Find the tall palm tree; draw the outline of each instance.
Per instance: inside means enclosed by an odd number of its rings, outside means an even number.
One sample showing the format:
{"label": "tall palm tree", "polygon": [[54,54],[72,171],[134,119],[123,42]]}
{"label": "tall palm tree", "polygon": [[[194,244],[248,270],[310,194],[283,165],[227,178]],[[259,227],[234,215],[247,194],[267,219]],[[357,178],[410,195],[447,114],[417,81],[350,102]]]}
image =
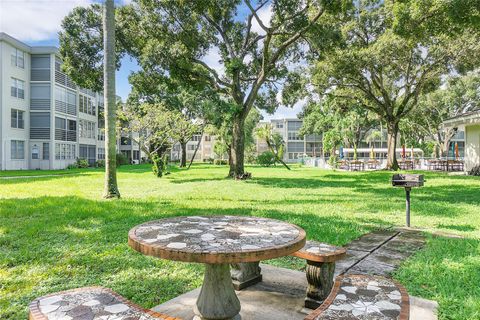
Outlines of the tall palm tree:
{"label": "tall palm tree", "polygon": [[106,133],[105,140],[106,157],[105,168],[105,177],[104,198],[119,198],[120,195],[117,184],[116,169],[116,103],[115,80],[115,70],[116,66],[115,59],[115,13],[114,0],[105,0],[103,11],[104,63],[104,94],[105,116],[105,129]]}

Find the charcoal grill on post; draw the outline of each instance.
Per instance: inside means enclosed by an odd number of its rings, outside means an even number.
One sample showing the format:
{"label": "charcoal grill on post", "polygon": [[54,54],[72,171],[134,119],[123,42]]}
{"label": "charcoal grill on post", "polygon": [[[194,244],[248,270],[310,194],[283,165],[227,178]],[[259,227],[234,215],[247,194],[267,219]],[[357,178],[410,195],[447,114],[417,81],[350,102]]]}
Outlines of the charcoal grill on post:
{"label": "charcoal grill on post", "polygon": [[410,192],[413,187],[422,187],[424,184],[424,176],[420,174],[394,174],[392,178],[392,186],[397,187],[404,187],[406,194],[406,226],[410,228]]}

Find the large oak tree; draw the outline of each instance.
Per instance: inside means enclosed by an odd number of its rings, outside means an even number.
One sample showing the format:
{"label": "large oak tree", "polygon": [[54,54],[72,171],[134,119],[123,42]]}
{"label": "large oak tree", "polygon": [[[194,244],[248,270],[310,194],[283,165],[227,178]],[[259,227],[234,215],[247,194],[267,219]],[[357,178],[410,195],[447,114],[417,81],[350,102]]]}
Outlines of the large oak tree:
{"label": "large oak tree", "polygon": [[[124,22],[128,52],[137,58],[144,70],[163,74],[196,87],[207,86],[224,96],[235,106],[231,122],[232,134],[231,155],[233,176],[238,177],[244,175],[245,129],[245,120],[253,107],[275,109],[278,104],[275,98],[281,82],[289,72],[288,65],[300,57],[297,50],[305,35],[313,30],[320,23],[322,16],[340,10],[346,1],[308,0],[304,1],[290,0],[259,1],[221,0],[199,1],[165,0],[134,0],[132,4],[124,10]],[[218,61],[213,61],[207,57],[212,52],[218,53]],[[269,11],[272,14],[265,18],[260,13]]]}

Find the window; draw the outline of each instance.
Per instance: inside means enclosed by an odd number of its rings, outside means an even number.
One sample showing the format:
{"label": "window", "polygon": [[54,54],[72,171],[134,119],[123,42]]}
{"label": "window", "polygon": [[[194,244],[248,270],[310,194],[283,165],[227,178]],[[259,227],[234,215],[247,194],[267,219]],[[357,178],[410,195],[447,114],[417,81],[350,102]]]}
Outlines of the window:
{"label": "window", "polygon": [[49,160],[49,143],[43,143],[42,154],[42,159],[45,160]]}
{"label": "window", "polygon": [[[187,150],[192,151],[194,151],[197,147],[197,145],[195,144],[191,144],[193,145],[187,145]],[[198,151],[199,150],[201,149],[199,145]]]}
{"label": "window", "polygon": [[299,136],[298,132],[288,132],[288,140],[292,140],[301,141],[303,140],[303,137]]}
{"label": "window", "polygon": [[291,131],[297,131],[301,128],[302,124],[302,121],[288,121],[288,130]]}
{"label": "window", "polygon": [[11,109],[11,127],[13,128],[24,129],[24,111],[13,109]]}
{"label": "window", "polygon": [[80,144],[79,149],[79,158],[88,160],[89,164],[90,165],[94,165],[94,164],[96,160],[96,146],[94,145],[90,145]]}
{"label": "window", "polygon": [[30,100],[31,110],[50,110],[51,98],[51,89],[50,84],[36,83],[32,83],[30,86]]}
{"label": "window", "polygon": [[33,145],[32,148],[31,158],[35,160],[39,159],[39,147],[37,145]]}
{"label": "window", "polygon": [[304,152],[304,146],[303,142],[288,142],[287,147],[288,148],[288,152]]}
{"label": "window", "polygon": [[133,159],[135,160],[139,160],[139,154],[140,154],[138,150],[133,150]]}
{"label": "window", "polygon": [[11,59],[12,66],[15,66],[19,68],[24,68],[25,55],[23,51],[20,50],[15,48],[15,49],[12,50]]}
{"label": "window", "polygon": [[98,135],[97,139],[100,141],[104,141],[105,139],[105,133],[104,128],[98,128]]}
{"label": "window", "polygon": [[211,141],[211,136],[207,135],[205,137],[205,141]]}
{"label": "window", "polygon": [[30,112],[30,139],[50,139],[50,112]]}
{"label": "window", "polygon": [[57,117],[55,117],[55,138],[56,140],[67,141],[76,141],[76,121]]}
{"label": "window", "polygon": [[24,94],[25,82],[21,80],[15,78],[11,78],[12,82],[11,83],[11,95],[12,97],[16,97],[22,99],[24,99]]}
{"label": "window", "polygon": [[81,119],[80,121],[79,119],[79,136],[83,138],[86,138],[95,139],[96,134],[95,123],[93,122]]}
{"label": "window", "polygon": [[283,127],[283,123],[281,122],[276,122],[276,128],[278,129],[282,129]]}
{"label": "window", "polygon": [[120,142],[121,145],[131,145],[131,139],[128,137],[121,137]]}
{"label": "window", "polygon": [[98,151],[98,159],[100,160],[104,160],[105,158],[105,148],[100,148],[99,146]]}
{"label": "window", "polygon": [[92,98],[81,94],[79,96],[79,110],[80,112],[96,116],[96,108]]}
{"label": "window", "polygon": [[50,55],[32,55],[31,58],[31,81],[50,81],[51,79],[50,66]]}
{"label": "window", "polygon": [[60,143],[56,143],[55,146],[55,159],[58,160],[72,160],[76,159],[76,147],[74,144]]}
{"label": "window", "polygon": [[12,140],[11,143],[11,159],[23,159],[25,158],[24,151],[24,141]]}
{"label": "window", "polygon": [[55,107],[56,111],[73,115],[77,115],[76,94],[75,92],[56,86],[58,87],[55,87]]}

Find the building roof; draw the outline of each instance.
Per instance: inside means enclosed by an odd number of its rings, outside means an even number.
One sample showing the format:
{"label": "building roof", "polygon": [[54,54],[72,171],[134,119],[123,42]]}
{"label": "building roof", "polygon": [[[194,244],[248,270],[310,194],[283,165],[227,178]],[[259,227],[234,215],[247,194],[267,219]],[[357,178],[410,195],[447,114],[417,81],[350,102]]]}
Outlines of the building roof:
{"label": "building roof", "polygon": [[15,47],[23,50],[29,53],[38,54],[48,54],[53,53],[57,54],[58,52],[58,48],[54,46],[30,46],[14,38],[6,33],[2,32],[0,32],[0,41],[4,41]]}
{"label": "building roof", "polygon": [[460,125],[467,125],[480,124],[480,110],[476,110],[478,111],[475,111],[464,113],[448,119],[444,121],[443,125],[445,126],[443,127],[456,127]]}

